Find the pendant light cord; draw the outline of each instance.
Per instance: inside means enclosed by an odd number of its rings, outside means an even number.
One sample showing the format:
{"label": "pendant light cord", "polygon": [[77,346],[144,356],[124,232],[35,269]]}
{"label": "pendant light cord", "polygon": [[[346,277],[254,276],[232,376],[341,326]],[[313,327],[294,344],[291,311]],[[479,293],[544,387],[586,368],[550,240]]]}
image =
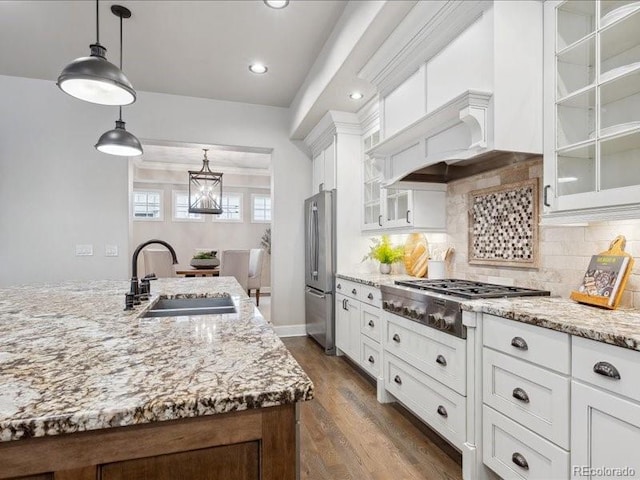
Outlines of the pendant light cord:
{"label": "pendant light cord", "polygon": [[96,0],[96,44],[99,44],[99,0]]}
{"label": "pendant light cord", "polygon": [[[120,69],[122,72],[123,58],[123,19],[122,12],[119,16],[120,20]],[[119,121],[122,121],[122,107],[120,104],[119,109]]]}

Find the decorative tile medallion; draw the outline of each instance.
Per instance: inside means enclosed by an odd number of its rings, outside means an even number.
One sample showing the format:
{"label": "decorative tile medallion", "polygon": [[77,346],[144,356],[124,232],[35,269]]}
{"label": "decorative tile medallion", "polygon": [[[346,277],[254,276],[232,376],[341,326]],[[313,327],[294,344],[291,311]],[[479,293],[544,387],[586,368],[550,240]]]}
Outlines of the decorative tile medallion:
{"label": "decorative tile medallion", "polygon": [[521,182],[469,192],[469,264],[477,264],[533,268],[538,266],[538,178]]}

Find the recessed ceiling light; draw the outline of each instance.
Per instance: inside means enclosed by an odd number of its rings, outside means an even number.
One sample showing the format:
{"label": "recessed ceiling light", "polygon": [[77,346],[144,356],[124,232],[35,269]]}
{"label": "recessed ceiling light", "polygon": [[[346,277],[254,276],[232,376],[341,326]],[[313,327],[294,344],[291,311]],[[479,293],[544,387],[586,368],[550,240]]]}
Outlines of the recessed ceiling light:
{"label": "recessed ceiling light", "polygon": [[284,8],[289,4],[289,0],[264,0],[264,3],[268,6],[275,9],[280,9]]}
{"label": "recessed ceiling light", "polygon": [[353,93],[349,94],[349,97],[354,100],[359,100],[363,98],[363,94],[359,92],[351,92]]}
{"label": "recessed ceiling light", "polygon": [[268,68],[264,65],[260,63],[256,63],[249,66],[249,70],[253,73],[258,74],[263,74],[267,72]]}

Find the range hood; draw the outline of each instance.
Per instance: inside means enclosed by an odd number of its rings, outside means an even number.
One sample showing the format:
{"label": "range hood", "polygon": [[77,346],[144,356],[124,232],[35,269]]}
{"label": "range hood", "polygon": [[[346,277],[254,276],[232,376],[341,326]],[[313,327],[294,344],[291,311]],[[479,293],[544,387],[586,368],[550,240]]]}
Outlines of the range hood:
{"label": "range hood", "polygon": [[[514,137],[523,136],[521,132],[496,136],[492,93],[474,90],[468,90],[462,94],[389,137],[364,153],[375,159],[383,174],[382,187],[403,188],[405,182],[421,182],[444,183],[515,163],[541,154],[541,144],[536,148],[531,148],[532,142],[524,136],[526,141],[521,142],[526,151],[515,151],[513,147],[519,143],[512,141]],[[516,129],[517,125],[510,124],[509,128]],[[505,146],[510,148],[499,148]]]}

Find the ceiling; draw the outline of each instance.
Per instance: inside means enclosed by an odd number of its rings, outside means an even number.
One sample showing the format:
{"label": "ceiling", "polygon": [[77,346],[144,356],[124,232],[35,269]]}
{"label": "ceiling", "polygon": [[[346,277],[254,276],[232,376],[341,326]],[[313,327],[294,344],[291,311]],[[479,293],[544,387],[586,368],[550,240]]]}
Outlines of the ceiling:
{"label": "ceiling", "polygon": [[135,159],[135,165],[140,168],[147,168],[165,170],[198,170],[202,167],[203,153],[204,148],[208,149],[207,156],[209,160],[209,166],[212,171],[219,171],[227,173],[270,176],[270,151],[267,149],[242,147],[244,148],[200,144],[151,141],[142,140],[144,147],[144,155]]}
{"label": "ceiling", "polygon": [[[100,41],[108,50],[107,57],[112,63],[119,64],[118,43],[119,21],[109,10],[114,2],[129,7],[133,17],[124,20],[124,72],[137,90],[285,107],[289,106],[344,9],[347,2],[327,0],[292,0],[287,8],[278,10],[267,7],[262,0],[208,1],[100,1]],[[91,1],[0,1],[0,45],[12,46],[1,50],[0,74],[51,80],[55,80],[64,66],[74,59],[89,54],[89,45],[95,41],[95,3]],[[257,61],[265,63],[270,70],[264,76],[249,73],[248,65]]]}

